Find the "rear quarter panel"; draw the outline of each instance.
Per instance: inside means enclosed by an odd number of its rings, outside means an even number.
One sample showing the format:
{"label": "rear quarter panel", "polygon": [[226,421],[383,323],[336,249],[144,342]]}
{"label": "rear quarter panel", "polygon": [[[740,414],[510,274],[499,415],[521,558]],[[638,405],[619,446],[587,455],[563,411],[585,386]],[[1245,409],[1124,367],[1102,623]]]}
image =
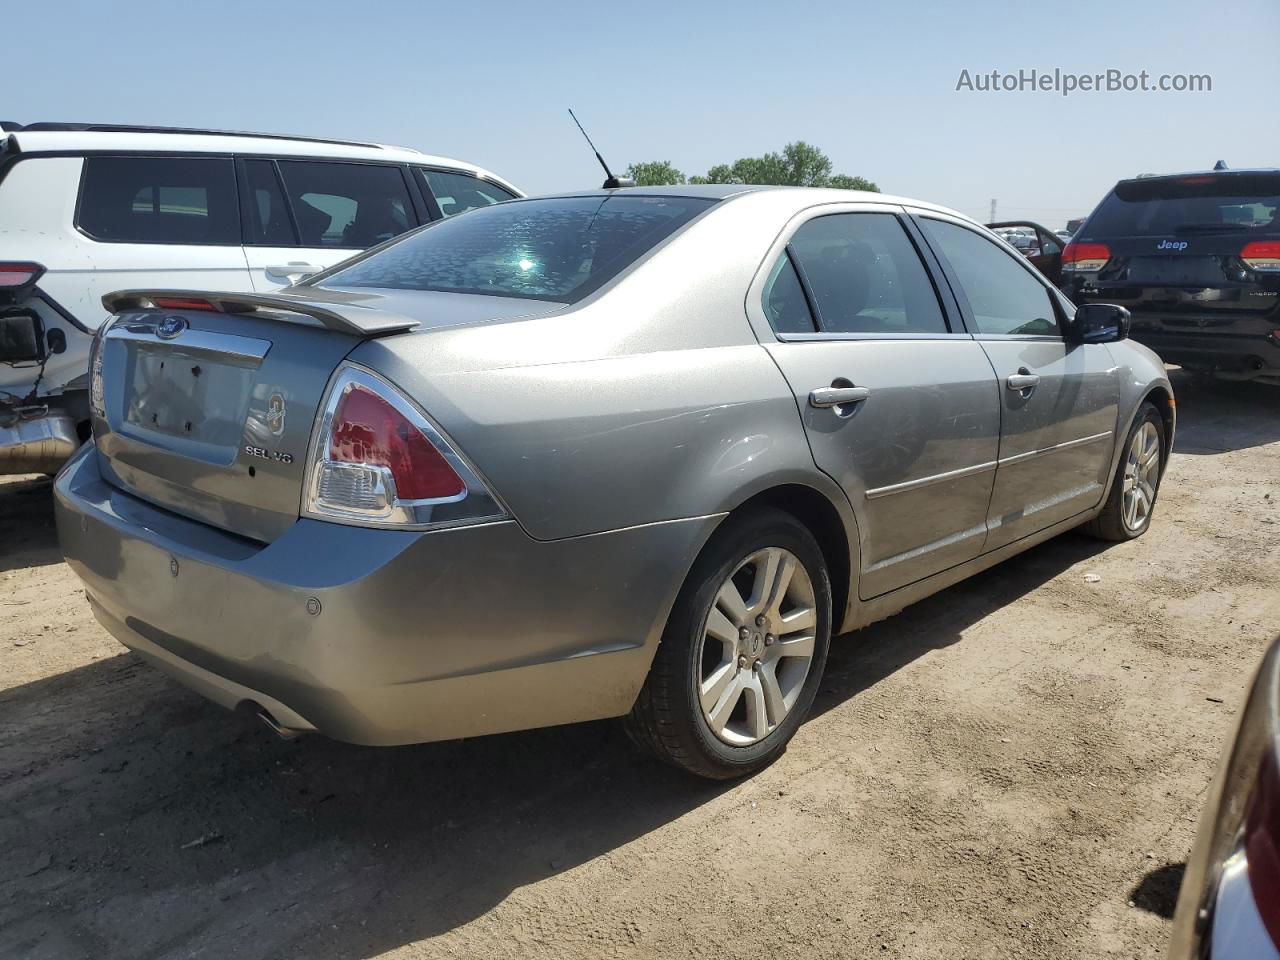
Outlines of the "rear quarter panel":
{"label": "rear quarter panel", "polygon": [[371,364],[411,392],[478,469],[532,537],[549,540],[661,521],[723,513],[764,488],[783,483],[834,486],[815,468],[792,397],[773,362],[760,345],[744,344],[561,363],[430,375],[367,344],[354,353],[351,359]]}
{"label": "rear quarter panel", "polygon": [[782,483],[802,483],[823,491],[844,516],[851,517],[847,499],[813,461],[792,394],[776,365],[758,342],[746,317],[745,298],[750,282],[796,199],[782,194],[752,194],[726,202],[663,245],[597,294],[552,316],[480,324],[365,342],[350,356],[399,384],[439,423],[533,538],[555,539],[646,523],[726,512],[755,493]]}

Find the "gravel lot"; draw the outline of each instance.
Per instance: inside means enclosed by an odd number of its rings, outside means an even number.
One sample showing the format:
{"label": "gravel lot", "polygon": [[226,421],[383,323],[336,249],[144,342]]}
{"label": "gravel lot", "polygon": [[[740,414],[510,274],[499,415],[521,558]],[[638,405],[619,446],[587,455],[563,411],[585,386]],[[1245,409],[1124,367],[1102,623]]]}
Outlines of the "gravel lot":
{"label": "gravel lot", "polygon": [[291,743],[199,699],[138,662],[98,628],[57,548],[47,479],[0,479],[0,956],[29,958],[280,957],[786,957],[1035,958],[1156,957],[1162,954],[1173,897],[1205,789],[1249,676],[1280,618],[1280,390],[1248,384],[1204,384],[1174,372],[1181,428],[1151,533],[1132,544],[1109,547],[1070,533],[835,644],[816,714],[773,768],[738,785],[706,785],[638,758],[612,723],[398,749],[356,748],[316,737]]}

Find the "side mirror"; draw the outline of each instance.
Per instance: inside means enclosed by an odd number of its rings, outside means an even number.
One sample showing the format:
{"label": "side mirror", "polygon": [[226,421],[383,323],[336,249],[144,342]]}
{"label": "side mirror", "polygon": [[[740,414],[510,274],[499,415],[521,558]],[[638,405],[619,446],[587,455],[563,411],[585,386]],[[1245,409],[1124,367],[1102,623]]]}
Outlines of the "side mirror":
{"label": "side mirror", "polygon": [[1080,305],[1068,326],[1068,340],[1079,343],[1103,343],[1124,340],[1129,336],[1130,326],[1130,312],[1124,307],[1112,304],[1090,303]]}

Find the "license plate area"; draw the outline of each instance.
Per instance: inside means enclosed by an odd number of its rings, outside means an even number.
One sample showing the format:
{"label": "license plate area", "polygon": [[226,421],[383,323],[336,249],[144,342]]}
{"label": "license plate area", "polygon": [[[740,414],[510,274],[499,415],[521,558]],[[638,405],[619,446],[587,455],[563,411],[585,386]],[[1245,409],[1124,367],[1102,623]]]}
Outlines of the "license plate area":
{"label": "license plate area", "polygon": [[1226,279],[1218,258],[1203,256],[1165,256],[1161,257],[1135,257],[1130,261],[1127,282],[1142,284],[1167,284],[1173,286],[1212,286],[1224,284]]}
{"label": "license plate area", "polygon": [[190,330],[182,342],[167,342],[157,338],[151,330],[135,328],[108,332],[106,360],[118,375],[111,378],[122,387],[107,406],[111,429],[134,441],[184,457],[219,465],[232,465],[240,449],[258,372],[270,342]]}

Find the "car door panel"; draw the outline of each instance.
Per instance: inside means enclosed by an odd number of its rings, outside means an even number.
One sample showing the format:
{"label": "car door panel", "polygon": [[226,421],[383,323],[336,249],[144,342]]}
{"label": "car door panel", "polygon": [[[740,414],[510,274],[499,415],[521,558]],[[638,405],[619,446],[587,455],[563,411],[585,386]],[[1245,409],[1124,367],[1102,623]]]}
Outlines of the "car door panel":
{"label": "car door panel", "polygon": [[74,286],[88,304],[99,304],[103,294],[130,287],[175,288],[239,291],[251,289],[244,253],[239,243],[240,225],[233,163],[229,158],[123,154],[86,157],[84,161],[79,198],[75,211],[75,228],[86,239],[77,246],[87,254],[82,270],[66,274],[67,286]]}
{"label": "car door panel", "polygon": [[1119,406],[1119,373],[1105,344],[1071,344],[1061,334],[1064,307],[1057,294],[1023,260],[969,226],[948,218],[929,216],[916,219],[943,265],[970,330],[989,359],[998,381],[1001,411],[1001,441],[989,513],[986,550],[996,549],[1096,506],[1104,493]]}
{"label": "car door panel", "polygon": [[274,247],[246,246],[245,256],[254,290],[258,292],[268,292],[278,290],[329,268],[361,251],[326,248]]}
{"label": "car door panel", "polygon": [[[980,347],[966,336],[934,340],[781,342],[767,346],[794,391],[816,464],[846,490],[859,521],[862,565],[858,591],[866,599],[969,560],[981,553],[986,533],[986,518],[998,453],[999,411],[990,364]],[[848,413],[812,406],[808,394],[814,389],[842,381],[868,388],[868,397]]]}
{"label": "car door panel", "polygon": [[[1047,341],[1026,342],[989,340],[978,337],[1003,383],[1000,455],[990,510],[987,549],[994,549],[1096,506],[1103,495],[1113,446],[1119,397],[1117,373],[1105,344],[1086,345]],[[1041,378],[1031,391],[1009,390],[1007,379],[1022,372]]]}
{"label": "car door panel", "polygon": [[797,225],[775,260],[760,293],[766,346],[792,388],[816,464],[844,488],[858,518],[861,562],[858,593],[868,599],[978,556],[985,540],[987,511],[998,453],[999,401],[991,365],[981,348],[966,333],[952,333],[939,292],[921,257],[917,242],[898,216],[900,208],[867,205],[848,211],[827,208]]}

